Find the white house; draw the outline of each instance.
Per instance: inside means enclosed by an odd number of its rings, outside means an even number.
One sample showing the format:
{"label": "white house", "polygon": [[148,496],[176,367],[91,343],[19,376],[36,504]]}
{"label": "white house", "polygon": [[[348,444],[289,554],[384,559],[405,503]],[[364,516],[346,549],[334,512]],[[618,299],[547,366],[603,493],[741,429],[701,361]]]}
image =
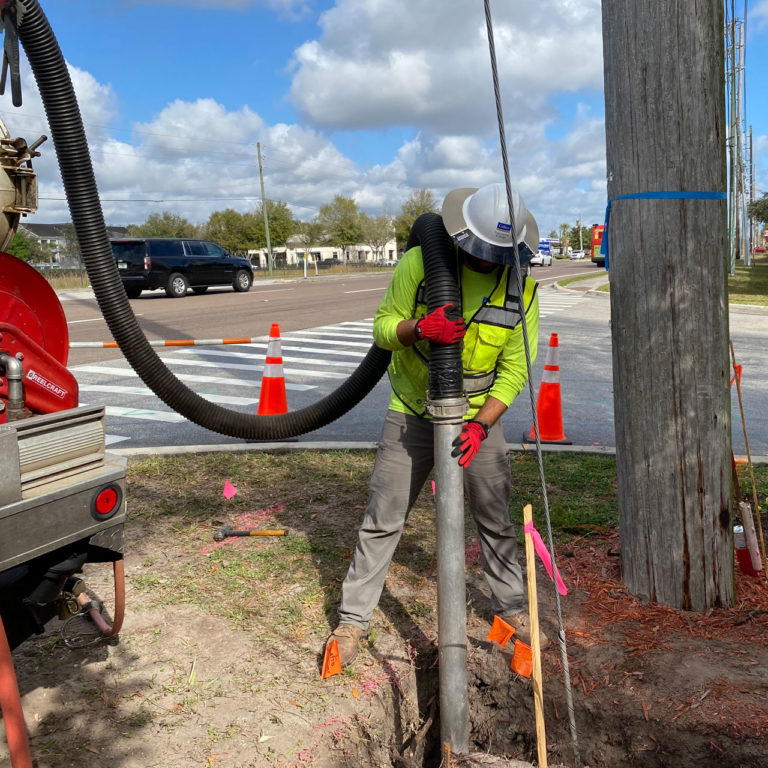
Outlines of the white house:
{"label": "white house", "polygon": [[[52,265],[67,266],[82,266],[76,257],[70,257],[68,264],[62,253],[65,249],[66,233],[65,228],[68,224],[49,224],[20,222],[19,230],[28,237],[32,237],[38,240],[46,253],[47,263]],[[127,227],[119,227],[107,226],[107,233],[109,238],[126,237]]]}
{"label": "white house", "polygon": [[[342,255],[336,246],[313,246],[308,253],[300,241],[299,235],[289,237],[286,245],[272,247],[273,260],[276,267],[298,267],[306,255],[310,264],[317,262],[336,260],[343,263],[374,263],[378,261],[395,261],[397,257],[396,241],[392,239],[386,243],[380,254],[375,254],[369,244],[357,244],[347,247]],[[255,265],[257,264],[262,268],[268,268],[267,255],[267,248],[262,248],[257,250],[249,250],[247,254]]]}

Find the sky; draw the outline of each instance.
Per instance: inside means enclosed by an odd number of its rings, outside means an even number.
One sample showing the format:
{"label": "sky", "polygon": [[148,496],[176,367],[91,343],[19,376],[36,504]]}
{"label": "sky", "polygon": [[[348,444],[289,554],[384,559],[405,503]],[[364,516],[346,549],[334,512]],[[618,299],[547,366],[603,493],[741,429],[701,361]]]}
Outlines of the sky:
{"label": "sky", "polygon": [[[265,197],[287,203],[298,220],[311,220],[336,194],[353,198],[368,215],[396,214],[415,189],[428,188],[439,203],[450,189],[504,180],[483,1],[457,0],[39,0],[69,67],[83,118],[106,222],[112,225],[141,224],[150,214],[168,211],[202,225],[215,210],[252,211],[261,198],[257,145],[261,147]],[[602,223],[606,201],[601,0],[490,0],[511,179],[545,235],[563,223]],[[761,85],[768,67],[768,0],[754,0],[748,5],[746,59],[746,122],[752,126],[758,195],[768,191],[768,104]],[[35,81],[22,53],[23,106],[12,107],[9,92],[0,97],[0,117],[11,134],[31,141],[49,132]],[[51,223],[70,220],[52,141],[47,141],[34,165],[39,177],[39,210],[26,222]]]}

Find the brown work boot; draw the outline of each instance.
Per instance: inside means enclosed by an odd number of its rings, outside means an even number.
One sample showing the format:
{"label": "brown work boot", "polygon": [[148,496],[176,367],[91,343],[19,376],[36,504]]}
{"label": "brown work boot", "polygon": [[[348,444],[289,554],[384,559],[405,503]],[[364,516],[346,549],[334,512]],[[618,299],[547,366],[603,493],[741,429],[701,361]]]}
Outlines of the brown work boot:
{"label": "brown work boot", "polygon": [[[526,611],[516,613],[501,617],[503,621],[515,628],[515,637],[525,644],[530,645],[531,640],[530,617]],[[545,650],[549,647],[550,642],[548,637],[543,630],[539,626],[539,634],[540,650]]]}
{"label": "brown work boot", "polygon": [[356,657],[358,650],[359,640],[368,634],[367,631],[351,624],[341,623],[337,627],[327,641],[326,645],[336,639],[338,648],[341,666],[346,667],[350,665]]}

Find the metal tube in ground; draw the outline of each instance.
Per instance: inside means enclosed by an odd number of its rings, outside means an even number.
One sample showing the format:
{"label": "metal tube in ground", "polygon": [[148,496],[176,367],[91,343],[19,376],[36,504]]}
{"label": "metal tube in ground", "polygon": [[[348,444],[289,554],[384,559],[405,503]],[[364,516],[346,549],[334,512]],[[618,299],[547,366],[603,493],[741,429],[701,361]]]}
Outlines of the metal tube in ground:
{"label": "metal tube in ground", "polygon": [[449,745],[453,754],[466,754],[468,750],[469,724],[466,660],[467,652],[465,573],[463,471],[455,458],[451,456],[453,440],[461,433],[462,422],[454,419],[448,422],[434,418],[435,487],[437,514],[437,560],[439,659],[439,687],[441,742]]}

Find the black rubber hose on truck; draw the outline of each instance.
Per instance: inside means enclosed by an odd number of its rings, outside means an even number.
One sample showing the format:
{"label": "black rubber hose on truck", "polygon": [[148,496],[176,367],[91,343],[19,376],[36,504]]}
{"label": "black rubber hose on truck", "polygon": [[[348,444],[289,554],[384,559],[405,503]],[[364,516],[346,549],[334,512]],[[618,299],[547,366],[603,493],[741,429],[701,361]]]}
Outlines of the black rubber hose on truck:
{"label": "black rubber hose on truck", "polygon": [[229,410],[205,400],[176,379],[148,343],[134,316],[118,274],[107,235],[82,120],[65,61],[48,21],[37,0],[20,0],[26,11],[19,29],[19,35],[37,82],[48,119],[71,214],[86,269],[102,313],[112,334],[130,364],[149,387],[167,405],[190,420],[212,431],[238,438],[256,440],[280,440],[318,429],[343,415],[367,395],[384,373],[391,354],[373,345],[360,365],[337,390],[309,407],[281,415],[260,416]]}
{"label": "black rubber hose on truck", "polygon": [[[98,303],[110,331],[128,362],[152,391],[168,406],[195,423],[217,433],[248,440],[281,440],[318,429],[343,415],[367,395],[385,372],[392,354],[373,344],[357,369],[332,393],[308,407],[282,415],[261,416],[225,409],[202,398],[177,379],[167,368],[147,341],[134,315],[118,274],[106,230],[81,115],[63,55],[48,21],[37,0],[20,0],[25,10],[19,29],[19,36],[37,82],[48,120],[74,227],[88,275]],[[420,224],[414,236],[429,255],[425,259],[430,309],[447,302],[441,298],[448,294],[447,284],[453,282],[453,297],[447,300],[456,303],[455,272],[451,274],[452,258],[445,259],[449,247],[451,256],[455,250],[438,214],[425,214],[429,218]],[[437,359],[436,377],[446,391],[455,389],[456,374],[448,374],[443,358],[453,359],[458,353],[458,345],[442,348],[432,345],[432,356]],[[461,387],[460,358],[457,358],[459,391]]]}

